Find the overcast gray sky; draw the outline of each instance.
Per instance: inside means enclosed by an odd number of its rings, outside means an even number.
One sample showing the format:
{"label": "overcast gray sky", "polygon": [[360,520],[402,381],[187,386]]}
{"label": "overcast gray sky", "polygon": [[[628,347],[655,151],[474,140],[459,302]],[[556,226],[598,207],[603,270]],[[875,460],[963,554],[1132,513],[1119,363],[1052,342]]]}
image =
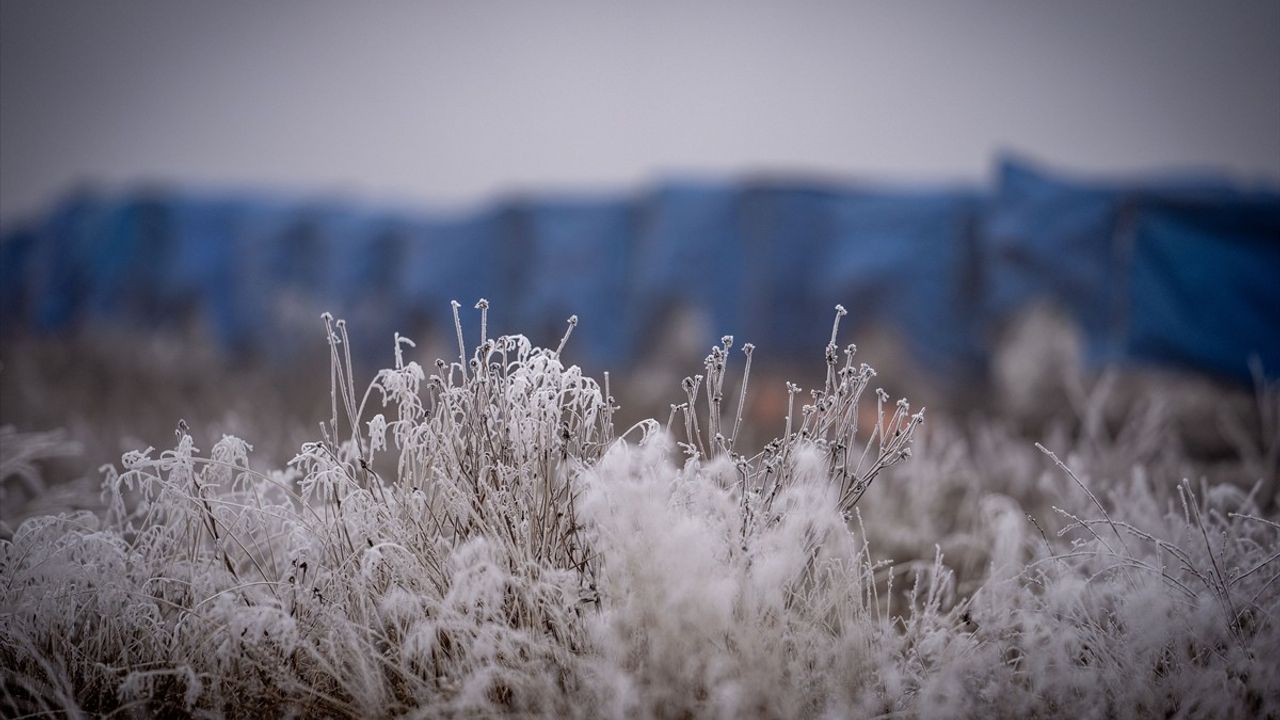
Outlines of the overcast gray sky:
{"label": "overcast gray sky", "polygon": [[1207,165],[1247,179],[1280,180],[1280,2],[1130,0],[1123,2],[897,2],[656,4],[489,2],[462,3],[196,2],[177,0],[66,2],[3,0],[0,21],[0,219],[9,220],[40,208],[78,181],[121,185],[143,181],[336,193],[400,203],[467,204],[512,189],[624,189],[671,173],[736,174],[762,169],[907,180],[983,179],[997,150],[1010,147],[1075,170],[1110,172]]}

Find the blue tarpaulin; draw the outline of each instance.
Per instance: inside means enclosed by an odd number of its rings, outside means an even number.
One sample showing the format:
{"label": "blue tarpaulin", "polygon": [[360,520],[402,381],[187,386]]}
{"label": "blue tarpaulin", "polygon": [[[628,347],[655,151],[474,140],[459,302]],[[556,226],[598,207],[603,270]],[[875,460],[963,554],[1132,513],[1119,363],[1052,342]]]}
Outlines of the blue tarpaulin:
{"label": "blue tarpaulin", "polygon": [[1274,197],[1258,196],[1210,200],[1176,199],[1146,201],[1133,210],[1127,243],[1132,243],[1123,292],[1126,303],[1121,344],[1115,351],[1121,357],[1186,367],[1243,379],[1249,374],[1248,360],[1256,357],[1269,377],[1280,377],[1280,215]]}
{"label": "blue tarpaulin", "polygon": [[1260,361],[1267,377],[1280,377],[1280,194],[1273,190],[1242,190],[1216,177],[1196,175],[1170,176],[1155,181],[1089,182],[1056,178],[1026,163],[1008,160],[1001,165],[998,183],[979,235],[983,292],[982,322],[995,329],[1030,302],[1046,300],[1066,309],[1083,331],[1088,362],[1095,367],[1113,363],[1150,363],[1187,368],[1243,382],[1251,382],[1250,359]]}
{"label": "blue tarpaulin", "polygon": [[515,198],[457,215],[399,213],[334,201],[298,202],[259,196],[221,196],[152,189],[122,196],[79,191],[34,223],[8,231],[0,242],[0,318],[6,332],[58,333],[82,326],[181,327],[196,321],[229,352],[284,353],[296,332],[314,332],[318,308],[348,316],[359,344],[382,349],[392,332],[449,322],[448,302],[489,298],[491,334],[522,331],[554,344],[571,313],[583,322],[572,345],[580,361],[616,367],[637,356],[675,306],[690,306],[706,315],[715,340],[722,332],[756,344],[778,358],[821,352],[836,302],[848,307],[851,330],[884,325],[900,333],[921,367],[958,384],[982,378],[993,339],[1003,324],[1033,301],[1046,300],[1065,308],[1084,331],[1089,361],[1170,364],[1247,382],[1251,356],[1261,361],[1268,377],[1280,377],[1280,195],[1274,190],[1242,190],[1211,176],[1105,183],[1057,178],[1025,162],[1005,160],[994,187],[891,188],[872,185],[783,181],[675,182],[630,196]]}

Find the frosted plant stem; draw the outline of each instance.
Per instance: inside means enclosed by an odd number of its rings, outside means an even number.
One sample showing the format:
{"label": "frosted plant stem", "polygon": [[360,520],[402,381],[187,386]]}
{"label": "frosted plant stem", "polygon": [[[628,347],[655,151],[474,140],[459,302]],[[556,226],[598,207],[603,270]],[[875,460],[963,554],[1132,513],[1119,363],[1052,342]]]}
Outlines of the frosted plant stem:
{"label": "frosted plant stem", "polygon": [[1045,454],[1082,489],[1106,519],[1112,530],[1126,552],[1130,551],[1115,523],[1097,498],[1072,470],[1063,462],[1059,459],[1057,455],[1038,442],[1034,446]]}
{"label": "frosted plant stem", "polygon": [[487,315],[489,307],[489,302],[484,298],[480,298],[476,304],[475,307],[481,311],[480,334],[480,344],[483,345],[487,339]]}
{"label": "frosted plant stem", "polygon": [[843,316],[847,315],[847,311],[843,305],[837,304],[834,309],[836,314],[834,320],[829,344],[835,347],[838,334],[840,321]]}
{"label": "frosted plant stem", "polygon": [[366,457],[359,436],[359,418],[355,402],[355,391],[349,337],[345,320],[339,319],[336,324],[341,337],[346,370],[340,370],[340,374],[345,378],[342,390],[343,398],[351,428],[351,436],[362,459]]}
{"label": "frosted plant stem", "polygon": [[331,430],[336,434],[337,430],[337,391],[338,379],[337,356],[335,344],[335,337],[332,323],[333,317],[330,313],[326,312],[321,315],[326,329],[326,339],[330,349],[331,363],[331,380],[330,385],[331,407]]}
{"label": "frosted plant stem", "polygon": [[467,361],[463,333],[459,313],[460,303],[456,300],[452,300],[451,304],[456,333],[456,337],[459,351],[459,364],[464,384],[467,380]]}
{"label": "frosted plant stem", "polygon": [[554,354],[557,358],[561,357],[562,352],[568,340],[579,321],[578,316],[575,314],[569,317],[567,321],[567,327],[565,332],[560,341]]}
{"label": "frosted plant stem", "polygon": [[744,373],[741,385],[733,429],[729,444],[730,453],[734,450],[742,421],[747,394],[748,384],[754,347],[753,343],[745,343],[741,349],[746,357],[744,368]]}

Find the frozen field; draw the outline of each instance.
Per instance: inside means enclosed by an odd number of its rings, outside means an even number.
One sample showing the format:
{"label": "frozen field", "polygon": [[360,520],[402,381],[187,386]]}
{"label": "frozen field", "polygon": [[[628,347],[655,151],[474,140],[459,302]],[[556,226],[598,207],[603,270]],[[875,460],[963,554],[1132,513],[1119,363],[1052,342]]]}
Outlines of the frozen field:
{"label": "frozen field", "polygon": [[[460,328],[450,359],[419,365],[415,347],[396,339],[395,363],[372,378],[351,368],[343,323],[331,324],[327,371],[300,374],[309,390],[245,383],[239,413],[258,416],[265,439],[235,438],[184,421],[180,405],[226,389],[157,390],[171,447],[135,446],[99,475],[82,466],[103,447],[68,448],[67,437],[110,437],[110,427],[59,435],[6,432],[1,445],[7,509],[0,559],[0,705],[5,716],[82,715],[727,717],[1274,717],[1280,714],[1280,519],[1276,508],[1280,391],[1264,386],[1245,413],[1225,401],[1193,419],[1218,429],[1219,449],[1189,448],[1185,423],[1165,398],[1104,379],[1084,386],[1029,436],[1001,415],[929,414],[878,390],[877,375],[838,338],[814,352],[815,387],[772,388],[745,371],[752,352],[729,337],[668,394],[673,406],[653,420],[616,422],[612,383],[561,362],[561,346],[538,350],[522,337],[489,338],[483,322]],[[304,394],[323,423],[272,428],[272,401]],[[749,397],[771,390],[782,398],[779,416],[761,420]],[[76,391],[96,404],[127,403],[132,399],[81,386]],[[1107,400],[1126,392],[1134,398],[1119,412]],[[146,393],[144,377],[121,395]],[[746,438],[779,438],[749,447]]]}

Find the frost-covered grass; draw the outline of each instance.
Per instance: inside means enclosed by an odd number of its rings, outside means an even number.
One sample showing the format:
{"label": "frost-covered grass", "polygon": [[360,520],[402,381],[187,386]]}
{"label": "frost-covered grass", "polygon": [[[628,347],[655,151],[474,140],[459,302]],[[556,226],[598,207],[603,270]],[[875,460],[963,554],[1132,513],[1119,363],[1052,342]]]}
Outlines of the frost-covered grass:
{"label": "frost-covered grass", "polygon": [[[922,431],[923,415],[875,390],[874,372],[837,345],[836,317],[823,386],[807,394],[790,385],[782,436],[757,451],[739,446],[752,348],[717,345],[667,417],[618,429],[610,389],[561,362],[561,349],[536,349],[524,337],[485,337],[468,353],[459,322],[459,358],[427,370],[404,358],[405,339],[395,339],[395,362],[365,388],[356,384],[343,323],[329,324],[331,371],[330,418],[283,471],[254,468],[248,443],[228,436],[203,453],[181,422],[173,449],[130,452],[104,475],[104,511],[29,518],[0,548],[0,660],[4,716],[98,713],[437,717],[516,714],[588,717],[1263,717],[1280,715],[1280,534],[1266,448],[1232,466],[1244,485],[1206,484],[1149,412],[1113,436],[1097,425],[1046,437],[1043,451],[989,424],[962,431],[944,423]],[[729,364],[741,356],[746,380],[726,388]],[[1262,399],[1272,423],[1280,402],[1273,392]]]}

